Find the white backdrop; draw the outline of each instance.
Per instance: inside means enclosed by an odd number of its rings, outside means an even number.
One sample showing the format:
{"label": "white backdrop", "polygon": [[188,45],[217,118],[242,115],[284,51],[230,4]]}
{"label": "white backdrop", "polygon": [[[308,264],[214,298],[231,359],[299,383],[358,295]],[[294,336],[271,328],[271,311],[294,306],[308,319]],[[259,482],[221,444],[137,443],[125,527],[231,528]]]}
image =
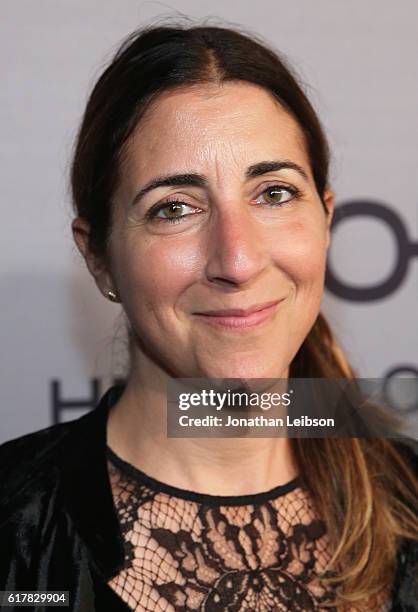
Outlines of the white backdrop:
{"label": "white backdrop", "polygon": [[[124,359],[123,341],[113,340],[121,325],[119,307],[105,300],[95,288],[72,242],[70,227],[72,215],[68,190],[68,166],[75,134],[91,85],[124,36],[155,18],[182,12],[193,18],[216,17],[251,29],[287,56],[307,86],[307,91],[327,130],[333,152],[332,180],[338,203],[374,201],[376,214],[389,210],[390,224],[374,216],[357,215],[335,227],[331,252],[332,269],[343,284],[364,288],[381,284],[399,262],[406,265],[405,275],[399,268],[393,287],[379,296],[379,288],[365,301],[350,300],[345,288],[339,296],[327,289],[322,309],[361,376],[382,378],[396,367],[410,368],[402,373],[418,376],[417,282],[418,112],[417,43],[418,4],[413,0],[404,0],[399,8],[391,1],[287,0],[230,1],[174,0],[168,3],[107,0],[1,0],[0,7],[1,113],[0,117],[1,277],[1,331],[0,442],[48,425],[57,419],[75,418],[94,403],[93,382],[97,379],[96,395],[102,393],[115,375],[120,375]],[[400,226],[401,233],[397,244],[393,231]],[[53,415],[53,389],[56,407],[63,408]]]}

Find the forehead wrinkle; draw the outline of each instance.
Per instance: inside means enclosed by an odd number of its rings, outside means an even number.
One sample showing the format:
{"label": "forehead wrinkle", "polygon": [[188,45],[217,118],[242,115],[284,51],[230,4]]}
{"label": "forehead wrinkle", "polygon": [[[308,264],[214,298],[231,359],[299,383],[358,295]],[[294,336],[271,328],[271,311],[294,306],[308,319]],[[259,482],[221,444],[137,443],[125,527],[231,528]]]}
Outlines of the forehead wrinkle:
{"label": "forehead wrinkle", "polygon": [[[172,96],[157,98],[136,126],[127,144],[121,163],[125,170],[129,169],[129,174],[136,173],[139,168],[146,169],[148,165],[144,157],[156,155],[167,135],[164,131],[152,129],[159,121],[158,111],[167,111],[166,118],[170,118],[171,126],[174,130],[174,136],[183,136],[192,143],[191,152],[185,146],[183,166],[188,167],[187,171],[215,176],[216,184],[222,186],[236,171],[237,180],[241,181],[247,165],[264,159],[282,157],[284,153],[273,151],[274,147],[268,147],[268,151],[258,151],[249,158],[244,138],[250,139],[260,120],[258,113],[247,113],[243,126],[242,121],[243,107],[219,108],[215,107],[203,121],[198,108],[197,114],[183,105],[172,107],[165,104]],[[303,132],[297,121],[270,93],[266,92],[276,108],[278,115],[277,120],[283,125],[283,133],[276,135],[277,129],[271,131],[271,143],[275,139],[286,148],[286,141],[293,148],[297,147],[303,154],[306,161],[307,171],[311,176],[311,167]],[[142,149],[141,142],[145,130],[147,134],[147,153]],[[224,91],[217,89],[212,98],[222,98]],[[269,128],[267,119],[262,124],[262,131]],[[170,171],[177,172],[173,158],[174,165],[170,164]],[[198,97],[208,99],[200,92],[192,92],[198,93]],[[293,158],[293,154],[285,154],[286,158]],[[196,159],[203,167],[196,167]],[[225,159],[229,161],[225,172]],[[158,102],[163,103],[158,108]],[[152,109],[158,113],[153,114]]]}
{"label": "forehead wrinkle", "polygon": [[[212,183],[222,185],[225,181],[225,175],[230,181],[231,172],[239,177],[243,176],[246,169],[245,160],[239,162],[236,154],[237,150],[236,142],[226,141],[219,141],[219,139],[211,138],[204,142],[199,137],[197,140],[198,145],[192,152],[185,151],[185,157],[180,166],[177,163],[172,173],[183,172],[192,172],[207,176]],[[164,175],[172,172],[170,171],[164,171]]]}
{"label": "forehead wrinkle", "polygon": [[231,181],[232,174],[238,183],[242,180],[247,164],[243,163],[238,158],[236,147],[233,146],[231,142],[227,142],[224,147],[226,154],[222,151],[216,150],[213,158],[213,162],[215,181],[216,185],[219,189],[226,188]]}
{"label": "forehead wrinkle", "polygon": [[[234,119],[225,125],[224,136],[230,134],[229,138],[220,139],[216,137],[211,138],[211,131],[207,128],[200,130],[200,137],[196,140],[203,145],[199,149],[199,158],[211,163],[214,158],[216,180],[218,184],[222,183],[223,166],[225,166],[225,159],[232,162],[228,167],[229,176],[232,168],[236,172],[240,179],[248,165],[267,159],[292,159],[305,167],[308,175],[312,178],[311,165],[303,132],[297,121],[285,110],[278,103],[277,106],[281,113],[280,121],[283,122],[282,130],[276,126],[272,128],[269,136],[270,142],[266,141],[266,146],[260,151],[260,145],[251,150],[252,145],[253,131],[257,121],[257,117],[247,117],[247,124],[242,126],[242,113],[228,116]],[[237,127],[239,127],[238,138],[234,136]],[[209,135],[204,145],[201,141]],[[248,151],[254,153],[249,157]],[[246,147],[246,137],[249,141]],[[289,145],[293,151],[288,151]],[[269,129],[265,122],[265,129]],[[234,123],[236,117],[238,122]]]}

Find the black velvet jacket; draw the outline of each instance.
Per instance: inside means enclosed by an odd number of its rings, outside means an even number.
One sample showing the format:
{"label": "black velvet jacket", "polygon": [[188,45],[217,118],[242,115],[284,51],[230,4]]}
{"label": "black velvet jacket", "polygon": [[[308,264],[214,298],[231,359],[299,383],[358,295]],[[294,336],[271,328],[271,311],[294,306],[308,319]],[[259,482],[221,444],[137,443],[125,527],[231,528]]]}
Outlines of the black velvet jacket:
{"label": "black velvet jacket", "polygon": [[[104,395],[96,409],[76,420],[56,425],[16,439],[0,446],[0,590],[69,590],[70,604],[66,609],[76,612],[109,612],[126,611],[130,609],[106,583],[119,572],[124,562],[124,549],[107,472],[106,453],[106,424],[109,407],[115,402],[123,388],[114,386]],[[393,612],[418,612],[418,542],[404,541],[397,558],[397,569],[393,590]],[[414,464],[418,477],[418,455],[403,445]],[[39,605],[30,609],[40,611],[51,609]]]}

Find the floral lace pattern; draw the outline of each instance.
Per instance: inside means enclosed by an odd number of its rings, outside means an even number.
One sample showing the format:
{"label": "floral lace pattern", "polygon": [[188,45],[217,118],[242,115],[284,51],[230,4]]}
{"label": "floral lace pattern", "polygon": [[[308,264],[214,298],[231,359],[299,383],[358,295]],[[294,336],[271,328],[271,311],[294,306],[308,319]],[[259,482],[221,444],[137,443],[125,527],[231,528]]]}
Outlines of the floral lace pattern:
{"label": "floral lace pattern", "polygon": [[323,523],[317,516],[307,492],[297,484],[288,491],[261,502],[254,496],[254,503],[231,505],[214,504],[211,496],[199,495],[199,501],[175,496],[160,490],[123,469],[125,463],[113,455],[108,464],[115,506],[118,514],[125,547],[125,564],[123,570],[108,583],[132,610],[144,612],[226,612],[264,612],[281,611],[304,612],[320,610],[334,612],[338,609],[330,605],[334,593],[314,575],[323,571],[331,556],[330,546]]}

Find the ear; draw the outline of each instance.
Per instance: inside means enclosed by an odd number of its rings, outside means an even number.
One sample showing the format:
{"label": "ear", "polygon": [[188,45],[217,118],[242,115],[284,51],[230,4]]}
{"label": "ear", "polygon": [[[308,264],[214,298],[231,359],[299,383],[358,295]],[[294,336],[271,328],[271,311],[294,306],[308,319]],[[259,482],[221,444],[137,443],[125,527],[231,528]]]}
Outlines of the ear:
{"label": "ear", "polygon": [[330,190],[326,190],[323,197],[323,201],[325,205],[327,212],[326,220],[327,226],[327,237],[326,248],[328,249],[330,242],[331,226],[334,210],[335,197],[333,192]]}
{"label": "ear", "polygon": [[108,291],[113,289],[112,282],[105,263],[103,259],[92,253],[89,245],[90,227],[87,221],[78,216],[73,221],[71,226],[74,240],[85,261],[87,268],[94,279],[98,288],[105,297],[108,297]]}

